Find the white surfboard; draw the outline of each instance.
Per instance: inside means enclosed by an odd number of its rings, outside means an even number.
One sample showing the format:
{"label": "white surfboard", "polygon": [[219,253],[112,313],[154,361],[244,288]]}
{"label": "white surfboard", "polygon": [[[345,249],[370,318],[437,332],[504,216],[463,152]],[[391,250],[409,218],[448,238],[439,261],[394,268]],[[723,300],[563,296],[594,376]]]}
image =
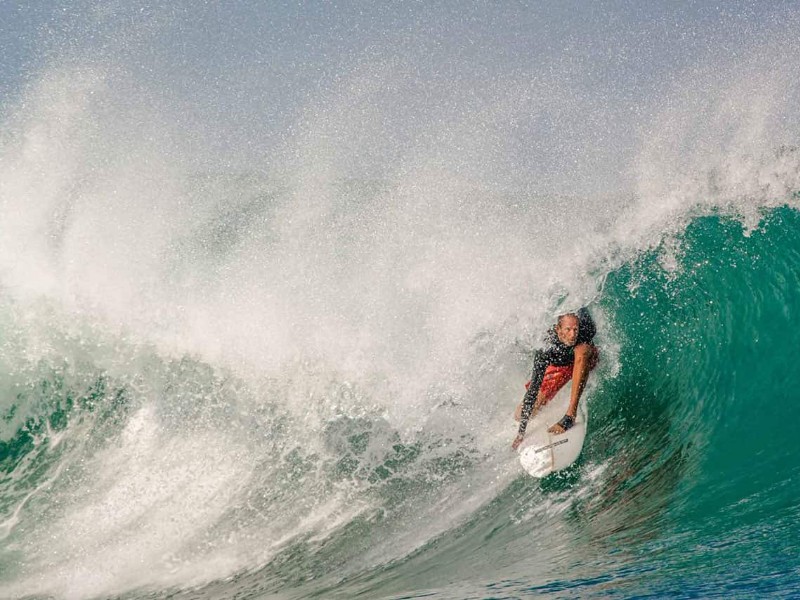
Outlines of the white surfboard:
{"label": "white surfboard", "polygon": [[518,449],[521,466],[532,476],[540,478],[567,467],[576,461],[582,450],[588,422],[586,407],[587,395],[583,394],[578,408],[576,421],[572,428],[562,434],[550,434],[548,428],[559,421],[564,415],[569,405],[572,386],[570,382],[546,405],[529,421],[524,440]]}

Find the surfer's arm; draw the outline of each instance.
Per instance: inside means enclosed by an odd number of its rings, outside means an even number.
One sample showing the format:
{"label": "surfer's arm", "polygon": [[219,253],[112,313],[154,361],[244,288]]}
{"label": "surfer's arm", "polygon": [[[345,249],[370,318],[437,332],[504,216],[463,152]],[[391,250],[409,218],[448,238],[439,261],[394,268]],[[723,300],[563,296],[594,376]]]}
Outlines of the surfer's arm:
{"label": "surfer's arm", "polygon": [[582,344],[575,348],[575,360],[573,370],[573,386],[571,392],[571,398],[566,414],[574,419],[576,418],[578,405],[588,379],[588,375],[590,368],[591,357],[595,349],[589,344]]}
{"label": "surfer's arm", "polygon": [[518,432],[518,438],[521,439],[525,432],[529,420],[536,406],[536,402],[548,363],[548,360],[545,352],[541,350],[537,350],[534,355],[532,374],[530,383],[523,399]]}
{"label": "surfer's arm", "polygon": [[577,411],[580,399],[585,387],[587,380],[593,355],[596,351],[592,345],[588,344],[582,344],[575,348],[573,372],[573,386],[571,392],[570,402],[565,415],[569,420],[565,423],[565,419],[549,428],[550,433],[561,434],[571,427],[577,417]]}

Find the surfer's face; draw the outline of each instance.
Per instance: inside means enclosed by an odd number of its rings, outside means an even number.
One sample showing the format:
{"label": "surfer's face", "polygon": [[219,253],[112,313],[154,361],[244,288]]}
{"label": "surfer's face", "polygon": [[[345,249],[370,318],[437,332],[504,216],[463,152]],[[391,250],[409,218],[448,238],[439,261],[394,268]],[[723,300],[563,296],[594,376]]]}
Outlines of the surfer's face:
{"label": "surfer's face", "polygon": [[556,327],[556,332],[560,341],[567,346],[570,347],[574,346],[577,340],[579,328],[579,324],[578,319],[574,316],[568,315],[562,317],[559,321]]}

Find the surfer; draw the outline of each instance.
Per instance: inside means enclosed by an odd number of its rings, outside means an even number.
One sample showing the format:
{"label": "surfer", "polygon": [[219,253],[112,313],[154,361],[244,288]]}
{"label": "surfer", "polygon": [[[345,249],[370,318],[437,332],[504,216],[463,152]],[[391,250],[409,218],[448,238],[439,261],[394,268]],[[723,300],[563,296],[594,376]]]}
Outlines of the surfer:
{"label": "surfer", "polygon": [[564,314],[559,317],[556,325],[548,331],[546,338],[546,347],[535,351],[531,380],[527,386],[527,390],[522,402],[517,406],[514,417],[520,423],[517,435],[512,444],[512,449],[516,449],[522,442],[528,422],[535,412],[553,398],[556,394],[570,379],[574,378],[570,402],[566,413],[560,421],[549,428],[550,432],[556,434],[564,433],[574,425],[580,398],[588,378],[589,371],[596,366],[598,359],[598,352],[592,341],[596,333],[596,327],[587,309],[582,308],[576,312]]}

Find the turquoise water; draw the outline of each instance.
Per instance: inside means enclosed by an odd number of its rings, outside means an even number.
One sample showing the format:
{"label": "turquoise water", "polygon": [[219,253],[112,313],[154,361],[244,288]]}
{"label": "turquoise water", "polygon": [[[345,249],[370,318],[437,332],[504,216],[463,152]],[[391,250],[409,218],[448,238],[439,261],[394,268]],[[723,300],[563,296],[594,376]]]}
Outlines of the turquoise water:
{"label": "turquoise water", "polygon": [[[792,597],[800,588],[799,449],[796,438],[799,375],[792,350],[800,343],[796,320],[800,311],[800,213],[788,207],[769,210],[753,231],[728,216],[695,217],[677,240],[644,252],[607,274],[593,308],[605,324],[598,337],[618,366],[600,368],[590,399],[591,429],[577,465],[538,482],[516,469],[512,456],[487,456],[479,451],[478,428],[456,440],[424,429],[404,440],[377,416],[336,417],[318,431],[331,453],[325,457],[281,438],[291,419],[267,404],[249,412],[236,408],[245,393],[194,360],[125,362],[130,372],[101,374],[98,364],[38,363],[15,388],[4,390],[2,507],[7,519],[2,561],[6,586],[37,563],[89,573],[63,539],[56,543],[59,556],[38,545],[46,532],[77,524],[80,544],[127,552],[126,535],[139,552],[163,552],[155,538],[136,539],[163,510],[183,540],[195,536],[185,555],[168,557],[182,567],[213,549],[216,535],[248,540],[247,527],[262,531],[270,514],[303,523],[284,503],[321,511],[330,495],[346,493],[365,508],[349,518],[333,512],[339,522],[325,535],[310,531],[286,538],[267,559],[208,583],[139,588],[123,597],[198,597],[389,597],[502,598],[532,595],[596,597]],[[244,486],[234,475],[209,483],[213,493],[191,492],[193,499],[225,500],[204,532],[195,531],[188,523],[206,509],[174,498],[184,493],[169,482],[169,491],[152,499],[135,491],[163,470],[190,486],[203,479],[206,466],[216,478],[227,471],[208,452],[229,451],[211,431],[230,429],[235,421],[240,442],[270,477],[247,476]],[[131,424],[151,393],[162,394],[157,421],[132,430],[137,437],[158,422],[158,444],[130,446]],[[393,556],[387,548],[432,525],[441,528],[418,545]],[[191,454],[181,456],[188,478],[162,452],[200,452],[204,460],[194,466]],[[86,507],[108,521],[109,531],[89,534],[93,517],[80,514]],[[99,486],[93,469],[106,470],[106,461],[136,475],[108,474]],[[492,493],[477,501],[469,497],[469,487],[484,484]],[[106,511],[125,511],[129,494],[140,506],[123,519]],[[194,436],[212,448],[181,444],[180,439]],[[145,385],[132,365],[149,374]],[[338,384],[335,394],[357,393]],[[170,525],[154,520],[170,536]]]}

